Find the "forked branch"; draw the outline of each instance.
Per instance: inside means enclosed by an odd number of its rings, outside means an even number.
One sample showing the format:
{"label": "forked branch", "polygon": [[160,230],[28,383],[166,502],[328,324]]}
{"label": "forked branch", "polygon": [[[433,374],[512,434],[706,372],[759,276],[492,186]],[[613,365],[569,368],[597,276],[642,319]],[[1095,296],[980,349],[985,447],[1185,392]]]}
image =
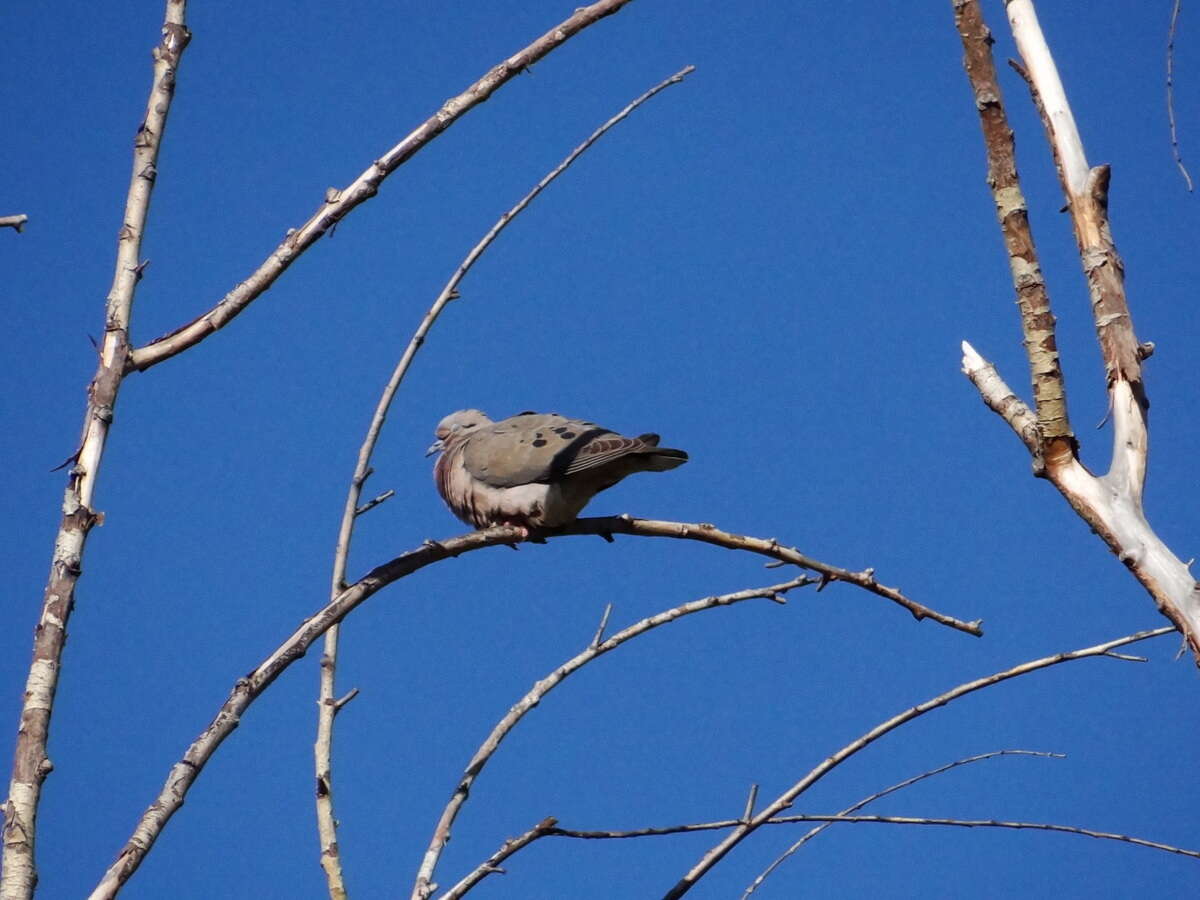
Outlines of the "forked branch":
{"label": "forked branch", "polygon": [[1187,566],[1158,537],[1144,515],[1142,502],[1148,456],[1147,399],[1140,366],[1154,347],[1137,341],[1125,294],[1123,264],[1116,251],[1108,219],[1109,167],[1088,165],[1076,123],[1031,0],[1006,0],[1008,17],[1054,153],[1090,295],[1094,323],[1104,362],[1114,433],[1110,471],[1098,478],[1079,461],[1077,442],[1067,426],[1066,397],[1058,367],[1049,300],[1042,286],[1012,154],[1012,140],[992,62],[991,41],[977,0],[954,0],[956,21],[965,52],[965,67],[976,97],[989,161],[989,176],[1009,253],[1025,336],[1025,347],[1034,384],[1036,421],[989,363],[964,342],[963,368],[990,407],[1005,419],[1031,451],[1036,473],[1050,480],[1073,508],[1125,564],[1186,639],[1200,664],[1200,591]]}
{"label": "forked branch", "polygon": [[[502,872],[501,864],[524,847],[544,837],[569,837],[583,839],[625,839],[726,829],[731,832],[713,848],[664,896],[664,900],[673,900],[686,894],[723,857],[759,827],[800,822],[860,822],[1023,828],[1056,831],[1133,843],[1169,852],[1200,858],[1200,852],[1119,834],[1053,824],[968,820],[837,815],[782,815],[802,793],[847,759],[902,725],[972,693],[1039,670],[1080,659],[1102,657],[1118,660],[1141,659],[1115,652],[1120,647],[1173,632],[1173,628],[1165,627],[1129,635],[1082,649],[1040,658],[960,685],[886,720],[827,758],[757,814],[712,822],[618,831],[586,831],[560,828],[557,820],[551,816],[523,834],[508,841],[449,890],[439,896],[439,900],[457,900],[489,875]],[[889,789],[896,790],[969,759],[916,777]]]}
{"label": "forked branch", "polygon": [[578,8],[572,15],[521,50],[499,63],[459,94],[450,99],[406,137],[368,166],[351,184],[340,190],[329,189],[322,203],[306,223],[288,233],[286,237],[256,270],[212,308],[192,321],[144,346],[133,350],[130,356],[130,367],[141,372],[198,343],[227,324],[267,290],[297,258],[359,205],[374,196],[385,179],[470,110],[487,100],[503,85],[589,26],[621,9],[631,0],[599,0],[594,3]]}
{"label": "forked branch", "polygon": [[1171,632],[1171,627],[1141,632],[1079,650],[1058,654],[1027,662],[989,676],[965,683],[913,707],[883,722],[828,757],[766,807],[748,822],[739,822],[727,836],[707,852],[665,896],[665,900],[675,900],[688,892],[718,862],[749,835],[791,806],[800,795],[844,761],[897,728],[933,710],[938,709],[964,696],[1026,674],[1063,663],[1091,657],[1127,658],[1111,652],[1119,647]]}

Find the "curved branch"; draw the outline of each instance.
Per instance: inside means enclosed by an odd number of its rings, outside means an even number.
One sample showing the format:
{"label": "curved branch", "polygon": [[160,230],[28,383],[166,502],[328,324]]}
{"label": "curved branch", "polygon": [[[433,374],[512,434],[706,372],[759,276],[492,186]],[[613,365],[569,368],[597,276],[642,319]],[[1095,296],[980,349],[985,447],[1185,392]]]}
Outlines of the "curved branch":
{"label": "curved branch", "polygon": [[[425,900],[437,889],[432,880],[440,856],[451,835],[451,828],[475,781],[504,739],[527,713],[537,706],[547,694],[570,675],[591,661],[642,634],[691,614],[756,598],[767,598],[783,604],[782,595],[796,588],[818,583],[818,579],[803,575],[785,583],[709,597],[683,604],[642,620],[602,641],[604,622],[588,647],[537,682],[508,712],[496,725],[470,761],[451,798],[442,813],[430,844],[425,853],[412,893],[412,900]],[[611,605],[605,612],[605,621],[611,609]]]}
{"label": "curved branch", "polygon": [[[1042,751],[1034,751],[1015,749],[1004,749],[967,757],[918,774],[872,794],[847,807],[837,814],[839,822],[875,801],[904,789],[912,785],[959,767],[999,757],[1028,756],[1043,758],[1064,759],[1065,754]],[[810,830],[773,861],[743,892],[741,900],[745,900],[764,882],[767,877],[800,848],[835,823],[831,819]],[[776,823],[782,819],[771,820]]]}
{"label": "curved branch", "polygon": [[[471,532],[442,541],[427,541],[421,546],[375,568],[306,621],[268,657],[246,676],[238,680],[213,720],[170,771],[158,797],[143,814],[125,845],[90,897],[94,900],[112,897],[137,868],[171,817],[177,812],[204,765],[237,726],[243,713],[291,664],[303,657],[313,642],[381,588],[428,565],[478,549],[524,542],[530,537],[525,528],[499,526]],[[855,573],[814,560],[776,542],[724,532],[710,525],[644,520],[621,516],[578,520],[558,530],[534,535],[539,541],[570,535],[602,535],[622,534],[696,540],[732,549],[746,550],[820,573],[823,581],[845,581],[906,606],[918,619],[927,617],[974,635],[982,633],[978,623],[965,623],[921,606],[894,589],[877,584],[871,570]]]}
{"label": "curved branch", "polygon": [[[679,83],[695,69],[690,65],[646,91],[605,122],[567,156],[496,222],[461,262],[423,318],[382,392],[359,453],[345,503],[334,556],[331,592],[333,599],[344,590],[348,554],[357,518],[391,495],[389,491],[360,507],[362,488],[371,473],[370,462],[380,433],[397,390],[434,324],[448,303],[459,296],[457,288],[477,261],[514,219],[606,133],[649,99],[672,85]],[[314,746],[316,777],[316,813],[321,850],[321,857],[332,899],[345,896],[332,794],[332,746],[334,718],[338,707],[335,697],[335,680],[340,627],[334,624],[326,633],[321,665],[317,736]]]}
{"label": "curved branch", "polygon": [[738,824],[731,833],[707,852],[664,896],[664,900],[675,900],[685,894],[718,862],[751,833],[792,805],[797,797],[847,759],[890,732],[912,720],[971,693],[1037,670],[1079,659],[1096,656],[1124,657],[1110,652],[1119,647],[1172,632],[1174,628],[1167,627],[1138,633],[1079,650],[1058,654],[1027,662],[983,678],[962,684],[888,719],[828,757],[752,819]]}
{"label": "curved branch", "polygon": [[[620,840],[730,829],[743,824],[743,819],[729,819],[710,822],[627,830],[596,831],[559,828],[555,817],[549,817],[518,837],[510,839],[454,887],[440,896],[437,900],[458,900],[488,875],[504,873],[501,864],[523,848],[544,837],[560,837],[585,840]],[[1200,859],[1199,851],[1127,835],[1059,824],[994,820],[973,820],[920,817],[831,815],[815,815],[798,814],[773,817],[763,822],[763,826],[771,826],[815,822],[830,824],[845,823],[947,826],[972,828],[983,827],[1047,831],[1121,842],[1182,856]]]}
{"label": "curved branch", "polygon": [[102,459],[126,365],[134,295],[143,271],[139,258],[157,172],[157,160],[173,97],[177,69],[191,35],[185,24],[186,0],[167,0],[160,43],[154,48],[153,80],[145,112],[134,141],[132,167],[122,226],[119,231],[113,280],[105,305],[105,329],[96,372],[89,386],[80,446],[67,461],[71,466],[39,622],[35,630],[33,654],[25,690],[8,797],[4,805],[3,858],[0,864],[0,897],[6,900],[31,897],[37,881],[35,858],[36,820],[42,784],[53,767],[45,752],[65,644],[87,537],[101,515],[91,508]]}
{"label": "curved branch", "polygon": [[344,189],[327,191],[325,200],[309,220],[289,234],[255,271],[211,309],[192,321],[132,352],[130,356],[130,368],[143,371],[195,345],[227,324],[267,290],[297,258],[360,204],[373,197],[387,177],[466,113],[491,97],[496,90],[584,29],[621,9],[631,0],[600,0],[590,5],[579,7],[571,16],[527,46],[498,64],[458,95],[447,100],[438,110],[400,142],[377,159]]}

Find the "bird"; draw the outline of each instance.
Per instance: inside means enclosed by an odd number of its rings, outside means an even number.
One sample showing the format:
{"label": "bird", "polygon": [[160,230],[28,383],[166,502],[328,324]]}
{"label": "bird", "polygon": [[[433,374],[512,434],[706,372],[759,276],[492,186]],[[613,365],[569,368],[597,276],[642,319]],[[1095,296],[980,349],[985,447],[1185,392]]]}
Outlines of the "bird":
{"label": "bird", "polygon": [[658,446],[660,435],[648,433],[633,437],[624,436],[591,422],[550,413],[526,412],[495,422],[478,409],[464,409],[444,417],[435,428],[435,439],[425,456],[440,452],[434,466],[434,479],[441,497],[457,518],[479,529],[498,524],[516,526],[527,532],[565,525],[575,519],[593,496],[638,471],[667,471],[689,461],[686,451]]}

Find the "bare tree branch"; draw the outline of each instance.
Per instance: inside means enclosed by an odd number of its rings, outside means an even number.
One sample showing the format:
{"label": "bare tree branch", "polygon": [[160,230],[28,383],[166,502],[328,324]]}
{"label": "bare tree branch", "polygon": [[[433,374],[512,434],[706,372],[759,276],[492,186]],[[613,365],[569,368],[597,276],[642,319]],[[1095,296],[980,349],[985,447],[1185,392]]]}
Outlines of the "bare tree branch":
{"label": "bare tree branch", "polygon": [[[490,874],[504,874],[501,864],[526,846],[544,837],[562,837],[587,840],[617,840],[731,829],[744,824],[744,818],[627,830],[583,830],[559,828],[555,817],[549,817],[521,835],[507,841],[493,854],[448,891],[439,896],[438,900],[458,900]],[[1057,824],[993,820],[970,820],[922,817],[858,816],[840,813],[828,816],[801,814],[771,817],[760,824],[768,826],[814,822],[825,823],[822,828],[839,822],[914,825],[935,825],[961,827],[989,827],[1048,831],[1122,842],[1183,856],[1200,858],[1200,851],[1192,850],[1122,834]],[[863,803],[954,766],[980,760],[997,754],[984,754],[923,774],[866,799]],[[742,897],[749,895],[771,869],[768,869]],[[813,828],[801,842],[821,830]],[[999,751],[1000,755],[1027,751]],[[1159,633],[1166,633],[1173,629],[1165,628]]]}
{"label": "bare tree branch", "polygon": [[[448,303],[459,296],[458,287],[477,261],[500,234],[537,196],[607,132],[649,99],[672,85],[680,83],[695,67],[687,66],[642,94],[605,122],[545,176],[513,207],[502,215],[459,265],[423,318],[382,393],[360,450],[345,503],[333,564],[331,600],[345,589],[345,575],[349,550],[356,518],[390,495],[389,491],[359,508],[362,488],[370,473],[370,461],[380,433],[397,390],[434,323]],[[326,633],[321,668],[317,737],[314,747],[317,788],[316,800],[322,864],[326,872],[331,898],[339,900],[345,896],[344,878],[341,870],[332,795],[332,743],[336,662],[340,627],[334,624]]]}
{"label": "bare tree branch", "polygon": [[[1005,418],[1031,450],[1036,472],[1050,480],[1074,509],[1132,572],[1162,612],[1184,635],[1200,665],[1200,588],[1186,566],[1157,535],[1144,515],[1142,499],[1148,455],[1147,402],[1140,364],[1153,350],[1153,344],[1139,344],[1134,332],[1124,289],[1123,264],[1116,252],[1107,215],[1108,166],[1089,167],[1076,124],[1031,0],[1006,0],[1009,21],[1053,149],[1089,290],[1095,327],[1103,357],[1114,426],[1112,458],[1108,473],[1097,478],[1082,465],[1074,437],[1048,428],[1039,404],[1037,429],[1031,430],[1024,408],[995,372],[968,344],[964,344],[963,368],[992,408]],[[994,82],[989,35],[976,0],[953,0],[956,18],[966,54],[966,67],[978,100],[985,96],[989,117],[1003,123],[1002,101]],[[990,162],[1012,152],[1007,126],[990,128],[985,124],[984,133],[989,159],[989,181],[995,168]],[[1034,340],[1026,327],[1026,350],[1036,384],[1045,364],[1046,342]],[[1020,293],[1021,273],[1014,262],[1014,279]],[[1049,315],[1048,298],[1043,313]]]}
{"label": "bare tree branch", "polygon": [[298,257],[360,204],[374,196],[386,178],[467,112],[490,98],[496,90],[584,29],[623,8],[631,0],[599,0],[594,3],[578,8],[572,15],[521,50],[496,65],[461,93],[447,100],[438,110],[406,137],[369,166],[348,186],[340,190],[330,189],[321,205],[306,223],[289,233],[258,269],[202,316],[130,353],[130,367],[142,372],[204,339],[227,324],[267,290]]}
{"label": "bare tree branch", "polygon": [[[921,773],[868,796],[851,805],[837,814],[839,821],[877,800],[897,792],[926,779],[942,774],[955,768],[1000,757],[1026,756],[1059,759],[1065,758],[1064,754],[1041,751],[1032,751],[1016,749],[1004,749],[967,757]],[[832,819],[810,830],[773,861],[743,892],[742,900],[750,897],[772,872],[804,845],[833,824]],[[782,819],[771,820],[776,823]]]}
{"label": "bare tree branch", "polygon": [[1182,160],[1177,134],[1174,106],[1174,43],[1181,4],[1181,0],[1174,0],[1169,26],[1166,53],[1166,98],[1171,146],[1174,159],[1190,193],[1193,189],[1193,182]]}
{"label": "bare tree branch", "polygon": [[0,216],[0,228],[5,227],[10,227],[20,234],[25,224],[28,220],[28,215],[24,214],[16,214],[18,215]]}
{"label": "bare tree branch", "polygon": [[[180,809],[188,791],[217,748],[234,731],[246,709],[293,663],[303,657],[313,642],[376,592],[395,581],[436,562],[486,547],[516,544],[531,538],[525,527],[497,526],[439,541],[426,541],[423,545],[373,569],[301,625],[276,650],[248,674],[237,681],[216,716],[172,768],[158,796],[141,817],[130,838],[91,895],[92,900],[112,897],[135,871],[171,817]],[[823,581],[845,581],[901,604],[918,619],[929,618],[972,635],[982,633],[978,622],[965,623],[917,604],[896,590],[876,583],[871,570],[855,573],[814,560],[776,542],[724,532],[710,525],[648,520],[619,516],[577,520],[562,528],[532,536],[542,541],[572,535],[631,535],[695,540],[731,549],[746,550],[820,573]]]}
{"label": "bare tree branch", "polygon": [[[411,896],[413,900],[426,900],[437,888],[432,879],[442,851],[450,839],[452,826],[474,783],[501,743],[527,713],[537,706],[547,694],[570,675],[591,661],[642,634],[691,614],[756,598],[776,600],[788,591],[819,582],[815,578],[803,575],[788,582],[767,587],[744,590],[719,596],[712,596],[680,605],[637,622],[602,642],[591,641],[585,649],[540,680],[500,720],[469,762],[451,798],[442,813],[420,867]],[[757,790],[751,792],[751,806]]]}
{"label": "bare tree branch", "polygon": [[37,881],[35,857],[36,820],[42,783],[53,767],[45,751],[70,616],[88,532],[103,516],[92,508],[101,462],[129,352],[129,330],[135,291],[141,275],[140,251],[157,171],[157,160],[173,96],[177,69],[191,35],[185,24],[186,0],[167,0],[161,41],[154,49],[153,81],[145,112],[134,141],[132,170],[122,225],[119,232],[113,282],[106,301],[104,334],[96,373],[90,383],[80,444],[72,459],[40,620],[35,630],[33,657],[26,684],[8,797],[4,807],[3,859],[0,863],[0,899],[31,898]]}
{"label": "bare tree branch", "polygon": [[1028,357],[1038,426],[1048,453],[1073,455],[1076,441],[1069,422],[1064,384],[1056,341],[1055,322],[1028,218],[1026,203],[1017,171],[1013,133],[1007,119],[990,47],[991,35],[982,19],[977,3],[955,2],[956,23],[964,48],[964,67],[971,83],[983,133],[988,161],[988,180],[1005,244],[1020,313],[1025,346]]}
{"label": "bare tree branch", "polygon": [[1083,658],[1109,655],[1110,651],[1122,646],[1171,632],[1172,628],[1166,627],[1138,633],[1072,652],[1061,653],[1024,663],[986,677],[965,683],[905,711],[881,723],[854,741],[832,754],[765,808],[749,822],[739,822],[728,835],[706,853],[664,896],[665,900],[675,900],[688,892],[718,862],[751,833],[792,805],[797,797],[847,759],[895,729],[933,710],[938,709],[966,695],[1040,669]]}

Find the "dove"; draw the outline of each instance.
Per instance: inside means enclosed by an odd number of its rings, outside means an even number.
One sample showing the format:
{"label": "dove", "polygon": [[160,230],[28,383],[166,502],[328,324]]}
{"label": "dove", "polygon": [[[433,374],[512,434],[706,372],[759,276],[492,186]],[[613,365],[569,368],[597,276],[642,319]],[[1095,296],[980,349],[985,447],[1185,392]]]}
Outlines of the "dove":
{"label": "dove", "polygon": [[574,520],[595,494],[612,486],[634,472],[671,470],[689,460],[683,450],[658,447],[659,435],[650,433],[628,438],[589,421],[527,411],[495,423],[480,410],[466,409],[447,415],[435,429],[436,440],[425,455],[441,452],[434,466],[434,479],[441,497],[459,519],[478,528],[501,524],[533,529],[558,527]]}

